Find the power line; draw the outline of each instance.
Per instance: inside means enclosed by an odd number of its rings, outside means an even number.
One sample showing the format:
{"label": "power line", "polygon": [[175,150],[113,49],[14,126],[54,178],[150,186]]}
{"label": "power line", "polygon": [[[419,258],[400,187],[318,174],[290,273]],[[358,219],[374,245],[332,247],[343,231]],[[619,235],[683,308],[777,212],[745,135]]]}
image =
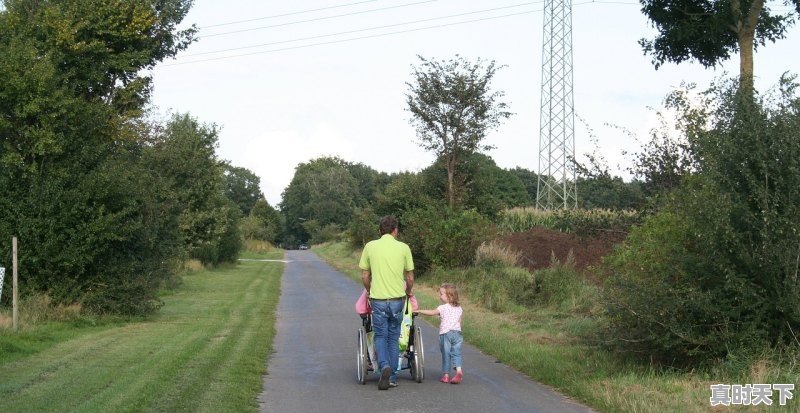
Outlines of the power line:
{"label": "power line", "polygon": [[252,31],[287,26],[297,24],[319,21],[355,15],[387,10],[434,2],[438,0],[426,0],[418,2],[399,5],[381,8],[348,13],[311,19],[297,21],[272,25],[258,27],[254,28],[244,29],[207,35],[200,35],[199,38],[206,38],[227,35]]}
{"label": "power line", "polygon": [[213,58],[162,65],[158,67],[165,67],[221,60],[255,55],[260,54],[271,53],[291,50],[333,44],[357,40],[381,37],[392,35],[444,27],[496,19],[540,12],[543,10],[533,10],[527,11],[497,16],[488,17],[432,26],[378,34],[330,41],[290,47],[254,52],[250,53]]}
{"label": "power line", "polygon": [[236,24],[269,19],[288,16],[308,13],[312,12],[332,9],[367,3],[375,2],[381,0],[368,0],[364,1],[350,3],[326,7],[299,11],[282,14],[261,17],[243,20],[214,24],[200,27],[200,29]]}
{"label": "power line", "polygon": [[[160,67],[176,66],[250,56],[312,47],[387,36],[458,25],[540,12],[543,10],[532,10],[522,12],[438,25],[357,37],[295,46],[227,56],[160,65]],[[183,55],[183,57],[188,57],[227,52],[294,42],[316,39],[379,29],[419,23],[492,11],[541,3],[545,0],[539,0],[515,5],[470,12],[414,21],[348,31],[294,39],[226,49]],[[630,3],[602,0],[594,0],[581,3],[573,4],[575,6],[589,4],[613,4],[638,5],[638,3]]]}
{"label": "power line", "polygon": [[326,34],[273,42],[218,50],[184,55],[184,57],[188,57],[233,51],[293,42],[317,39],[322,38],[356,33],[374,30],[427,22],[444,19],[494,11],[531,5],[544,2],[544,0],[537,1],[508,6],[462,13],[412,21],[353,30]]}

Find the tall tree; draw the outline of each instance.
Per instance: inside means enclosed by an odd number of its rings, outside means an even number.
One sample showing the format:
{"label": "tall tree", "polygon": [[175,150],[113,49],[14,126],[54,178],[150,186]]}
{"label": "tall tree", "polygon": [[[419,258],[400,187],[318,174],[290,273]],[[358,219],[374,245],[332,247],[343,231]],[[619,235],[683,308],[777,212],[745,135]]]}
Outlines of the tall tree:
{"label": "tall tree", "polygon": [[43,292],[59,302],[81,302],[86,307],[105,311],[141,313],[153,310],[160,305],[154,294],[170,272],[169,260],[176,254],[177,225],[165,198],[170,195],[161,178],[140,163],[141,146],[136,122],[149,98],[150,80],[142,71],[186,48],[192,39],[194,29],[175,30],[191,6],[191,0],[4,0],[0,9],[0,104],[0,211],[0,232],[17,234],[26,244],[19,257],[26,267],[25,292]]}
{"label": "tall tree", "polygon": [[222,262],[235,260],[239,248],[238,241],[238,220],[241,214],[236,204],[225,196],[224,164],[216,157],[215,149],[218,145],[218,129],[213,125],[203,125],[187,114],[175,114],[167,124],[163,133],[145,153],[146,163],[168,182],[180,212],[179,225],[183,236],[184,246],[190,257],[198,259],[208,264],[216,264]]}
{"label": "tall tree", "polygon": [[[753,90],[753,57],[756,47],[784,38],[786,31],[795,21],[791,13],[772,12],[763,0],[640,0],[643,12],[655,26],[659,32],[653,40],[641,39],[640,43],[646,54],[651,54],[656,68],[666,62],[678,63],[694,59],[706,67],[712,67],[728,59],[731,53],[740,52],[740,89]],[[800,14],[800,0],[783,0],[784,4],[793,6],[796,12]]]}
{"label": "tall tree", "polygon": [[355,201],[359,197],[358,182],[348,170],[349,164],[338,157],[322,157],[300,164],[296,167],[294,177],[283,193],[280,208],[286,219],[286,236],[293,235],[295,239],[302,241],[308,240],[311,234],[306,228],[309,223],[318,228],[333,224],[344,227],[348,224],[356,206]]}
{"label": "tall tree", "polygon": [[510,117],[512,113],[507,111],[507,104],[498,100],[504,96],[504,92],[491,90],[491,82],[498,68],[493,60],[485,66],[483,60],[479,59],[474,63],[456,54],[455,58],[445,61],[428,60],[420,56],[421,63],[419,67],[413,67],[413,81],[407,82],[408,90],[406,96],[408,108],[412,115],[410,123],[415,126],[420,146],[435,153],[436,157],[444,160],[447,173],[446,199],[450,206],[454,207],[459,203],[457,186],[459,181],[456,175],[459,163],[466,157],[476,152],[493,148],[483,143],[487,133],[499,127],[502,120]]}
{"label": "tall tree", "polygon": [[245,216],[249,215],[256,202],[265,197],[260,189],[260,179],[254,172],[242,167],[236,167],[226,163],[224,172],[225,180],[225,195],[232,201],[239,206],[241,213]]}

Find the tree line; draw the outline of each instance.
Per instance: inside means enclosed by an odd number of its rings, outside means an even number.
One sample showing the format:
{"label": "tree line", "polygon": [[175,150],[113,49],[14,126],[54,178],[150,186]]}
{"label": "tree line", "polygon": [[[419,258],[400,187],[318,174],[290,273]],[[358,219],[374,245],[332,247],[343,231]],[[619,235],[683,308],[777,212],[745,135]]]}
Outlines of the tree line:
{"label": "tree line", "polygon": [[[244,200],[226,195],[237,191],[229,182],[242,172],[216,157],[218,129],[185,114],[176,114],[165,120],[155,120],[148,114],[152,80],[145,70],[187,48],[195,39],[196,28],[176,29],[192,5],[190,0],[49,1],[5,0],[0,15],[0,181],[0,251],[10,251],[11,236],[20,238],[21,295],[48,294],[55,303],[79,303],[91,311],[125,314],[146,314],[160,307],[157,290],[176,283],[184,259],[197,259],[209,265],[237,259],[241,242],[239,223]],[[7,263],[8,254],[1,254],[0,262]]]}

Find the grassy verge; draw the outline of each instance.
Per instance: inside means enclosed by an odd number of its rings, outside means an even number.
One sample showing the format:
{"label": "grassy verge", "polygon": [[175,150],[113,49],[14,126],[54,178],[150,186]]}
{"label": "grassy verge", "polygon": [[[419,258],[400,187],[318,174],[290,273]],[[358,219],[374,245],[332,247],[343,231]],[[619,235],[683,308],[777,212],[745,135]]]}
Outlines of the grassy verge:
{"label": "grassy verge", "polygon": [[[796,357],[790,356],[782,361],[779,355],[767,352],[760,361],[748,366],[735,368],[723,365],[707,371],[690,373],[668,370],[622,360],[603,349],[586,344],[580,337],[595,326],[596,321],[588,315],[562,310],[558,305],[532,309],[518,306],[510,306],[502,313],[493,312],[476,304],[477,299],[467,292],[464,302],[465,311],[464,332],[467,341],[506,364],[541,382],[549,385],[589,406],[603,412],[632,412],[643,413],[724,411],[728,409],[743,412],[757,411],[800,412],[800,371]],[[710,385],[719,384],[795,383],[794,399],[785,406],[778,406],[776,391],[773,395],[773,407],[757,406],[710,407]],[[314,251],[339,270],[356,280],[360,279],[360,271],[357,267],[358,252],[352,252],[345,244],[330,244],[313,247]],[[422,307],[429,308],[438,304],[435,286],[444,280],[462,280],[465,276],[456,270],[418,276],[415,292]]]}
{"label": "grassy verge", "polygon": [[[0,411],[73,412],[110,412],[187,411],[198,412],[257,411],[257,396],[261,390],[261,382],[274,334],[274,313],[280,292],[280,276],[284,265],[278,262],[247,261],[235,266],[208,271],[201,270],[185,277],[182,285],[176,292],[164,297],[165,304],[158,315],[149,320],[92,327],[52,324],[40,325],[24,333],[3,333],[0,344],[17,348],[14,355],[0,360]],[[271,253],[251,254],[248,258],[281,259],[282,252],[276,251]],[[34,344],[37,338],[45,338],[38,347]]]}

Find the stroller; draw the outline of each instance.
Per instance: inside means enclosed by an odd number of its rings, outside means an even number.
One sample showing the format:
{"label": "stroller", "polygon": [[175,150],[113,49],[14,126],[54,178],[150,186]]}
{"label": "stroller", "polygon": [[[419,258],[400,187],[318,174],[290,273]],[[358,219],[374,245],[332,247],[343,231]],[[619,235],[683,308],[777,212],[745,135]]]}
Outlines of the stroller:
{"label": "stroller", "polygon": [[[410,325],[404,322],[400,329],[408,328],[408,341],[404,350],[402,343],[403,339],[401,330],[400,356],[396,370],[409,370],[413,380],[421,384],[424,378],[424,347],[420,327],[415,325],[416,314],[412,309],[412,305],[409,301],[406,306],[406,319],[410,317]],[[371,321],[371,310],[364,290],[362,297],[356,305],[356,309],[362,320],[362,325],[358,328],[357,345],[357,382],[365,385],[368,373],[377,370],[377,360],[375,356],[372,326]]]}

